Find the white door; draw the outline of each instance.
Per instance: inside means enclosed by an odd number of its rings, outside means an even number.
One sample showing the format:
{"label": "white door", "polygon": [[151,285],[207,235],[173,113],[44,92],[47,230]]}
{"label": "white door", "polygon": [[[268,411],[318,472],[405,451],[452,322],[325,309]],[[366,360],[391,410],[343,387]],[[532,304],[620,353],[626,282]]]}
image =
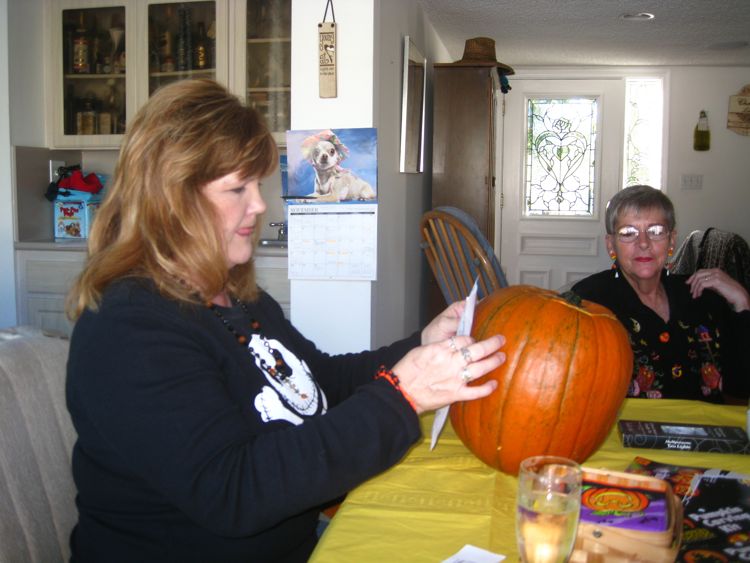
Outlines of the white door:
{"label": "white door", "polygon": [[[510,284],[526,284],[553,289],[569,285],[590,274],[606,268],[610,263],[604,243],[604,209],[607,202],[619,189],[622,165],[625,79],[616,78],[592,80],[512,80],[512,91],[506,97],[502,149],[502,179],[496,199],[495,249],[500,248],[500,259]],[[571,121],[559,117],[561,105],[569,104],[576,99],[588,117]],[[534,125],[529,125],[529,113],[535,114]],[[529,100],[535,101],[530,110]]]}

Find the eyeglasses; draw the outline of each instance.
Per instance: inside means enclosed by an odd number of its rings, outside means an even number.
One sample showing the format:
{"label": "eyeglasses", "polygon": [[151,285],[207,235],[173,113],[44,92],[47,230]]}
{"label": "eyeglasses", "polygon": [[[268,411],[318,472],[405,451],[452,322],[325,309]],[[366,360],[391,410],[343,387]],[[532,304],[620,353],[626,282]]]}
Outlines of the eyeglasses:
{"label": "eyeglasses", "polygon": [[659,224],[655,224],[647,227],[645,230],[641,230],[631,225],[621,227],[616,234],[619,241],[623,243],[633,243],[638,240],[640,233],[644,232],[650,241],[661,241],[667,238],[670,231],[665,225]]}

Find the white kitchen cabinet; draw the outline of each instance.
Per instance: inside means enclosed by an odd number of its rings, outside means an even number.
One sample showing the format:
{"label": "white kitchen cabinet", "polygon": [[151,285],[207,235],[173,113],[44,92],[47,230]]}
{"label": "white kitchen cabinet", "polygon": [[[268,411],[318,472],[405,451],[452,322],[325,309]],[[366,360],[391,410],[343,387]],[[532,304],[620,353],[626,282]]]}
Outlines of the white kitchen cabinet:
{"label": "white kitchen cabinet", "polygon": [[64,250],[15,250],[15,266],[17,286],[17,312],[19,324],[34,326],[56,334],[69,335],[72,327],[65,314],[64,307],[65,299],[68,291],[83,265],[86,256],[85,249],[79,245],[70,245]]}
{"label": "white kitchen cabinet", "polygon": [[291,127],[291,0],[241,0],[233,4],[233,27],[231,31],[233,60],[230,72],[230,88],[262,114],[278,145],[285,145],[285,131]]}
{"label": "white kitchen cabinet", "polygon": [[201,0],[187,2],[183,0],[149,0],[138,2],[137,30],[139,35],[136,40],[136,70],[137,107],[139,107],[160,87],[178,80],[194,78],[210,78],[229,85],[229,0]]}
{"label": "white kitchen cabinet", "polygon": [[[56,95],[48,97],[53,147],[118,148],[127,122],[159,86],[180,79],[206,77],[228,84],[228,20],[228,0],[206,0],[196,1],[174,0],[149,1],[141,0],[58,0],[50,5],[50,51],[48,64],[51,84]],[[199,27],[204,31],[204,50],[203,63],[196,64]]]}
{"label": "white kitchen cabinet", "polygon": [[290,289],[290,282],[288,278],[288,264],[286,250],[270,249],[256,249],[257,254],[255,260],[257,284],[272,296],[279,303],[287,319],[291,318],[290,311],[291,306]]}
{"label": "white kitchen cabinet", "polygon": [[[36,250],[30,243],[15,252],[17,291],[18,324],[34,326],[56,334],[69,335],[73,327],[65,315],[65,300],[71,285],[82,269],[86,256],[85,247],[80,244],[69,244],[66,248]],[[279,302],[286,316],[290,319],[290,283],[288,279],[287,257],[285,252],[275,249],[258,249],[255,260],[258,285],[264,289]]]}
{"label": "white kitchen cabinet", "polygon": [[54,0],[48,4],[49,52],[45,62],[52,95],[46,97],[50,146],[57,148],[118,148],[127,122],[158,87],[180,79],[208,77],[225,84],[235,93],[245,99],[263,115],[279,144],[284,143],[284,133],[290,126],[291,54],[291,0],[68,0]]}
{"label": "white kitchen cabinet", "polygon": [[135,68],[130,58],[135,48],[137,25],[135,3],[98,0],[56,0],[48,4],[49,51],[46,63],[51,95],[46,96],[50,143],[53,147],[98,148],[115,148],[119,146],[127,119],[131,117],[136,105]]}

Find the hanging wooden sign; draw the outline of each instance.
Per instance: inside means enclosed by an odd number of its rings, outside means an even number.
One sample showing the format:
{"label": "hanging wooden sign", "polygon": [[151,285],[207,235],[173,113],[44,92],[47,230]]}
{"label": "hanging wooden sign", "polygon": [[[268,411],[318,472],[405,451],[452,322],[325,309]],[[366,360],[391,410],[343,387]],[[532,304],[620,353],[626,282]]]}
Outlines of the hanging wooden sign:
{"label": "hanging wooden sign", "polygon": [[[318,23],[319,49],[319,96],[322,98],[333,98],[337,97],[336,43],[336,26],[332,0],[328,0],[322,23]],[[333,22],[325,22],[326,19],[329,5],[330,5]]]}
{"label": "hanging wooden sign", "polygon": [[738,94],[739,95],[731,96],[730,95],[727,128],[741,135],[750,136],[750,85],[745,85]]}

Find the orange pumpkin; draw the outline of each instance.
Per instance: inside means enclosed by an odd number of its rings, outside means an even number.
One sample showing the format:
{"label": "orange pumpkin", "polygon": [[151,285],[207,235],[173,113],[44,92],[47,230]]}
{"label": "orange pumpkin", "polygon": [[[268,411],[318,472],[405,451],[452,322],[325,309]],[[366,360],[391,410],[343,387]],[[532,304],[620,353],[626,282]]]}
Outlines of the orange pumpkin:
{"label": "orange pumpkin", "polygon": [[559,455],[583,462],[601,445],[611,428],[626,394],[632,374],[632,352],[625,329],[607,308],[568,293],[561,296],[555,292],[531,286],[517,285],[495,291],[477,304],[471,336],[478,340],[497,334],[505,335],[506,362],[477,381],[482,382],[491,377],[498,381],[498,388],[487,397],[474,401],[455,403],[450,410],[451,423],[461,440],[482,461],[506,473],[516,475],[522,459],[534,455]]}

